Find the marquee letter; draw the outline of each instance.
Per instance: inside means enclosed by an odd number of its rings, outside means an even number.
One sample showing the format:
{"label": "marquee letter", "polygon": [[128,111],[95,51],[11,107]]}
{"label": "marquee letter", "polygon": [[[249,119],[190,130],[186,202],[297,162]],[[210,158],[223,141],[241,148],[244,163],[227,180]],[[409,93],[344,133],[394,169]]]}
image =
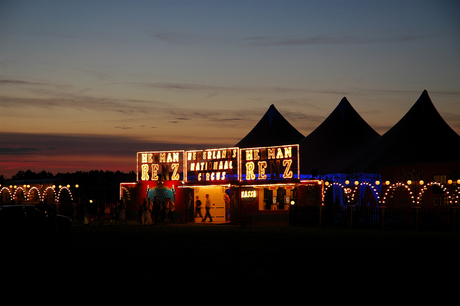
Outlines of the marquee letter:
{"label": "marquee letter", "polygon": [[292,158],[292,147],[285,147],[285,151],[284,158]]}
{"label": "marquee letter", "polygon": [[259,153],[259,149],[255,149],[253,154],[254,160],[259,160],[260,158]]}
{"label": "marquee letter", "polygon": [[147,164],[143,164],[141,167],[142,171],[141,180],[149,180],[148,168],[149,168]]}
{"label": "marquee letter", "polygon": [[246,150],[246,160],[251,161],[249,160],[253,160],[253,157],[252,150]]}
{"label": "marquee letter", "polygon": [[171,180],[179,180],[180,178],[180,176],[178,172],[179,168],[179,163],[173,163],[172,166],[173,172]]}
{"label": "marquee letter", "polygon": [[173,162],[179,162],[179,153],[177,152],[178,153],[173,153]]}
{"label": "marquee letter", "polygon": [[283,177],[284,178],[292,178],[293,176],[293,172],[289,170],[292,164],[292,160],[290,159],[288,160],[284,160],[282,165],[286,167],[285,170]]}
{"label": "marquee letter", "polygon": [[152,164],[152,180],[157,180],[159,179],[158,175],[159,165],[157,164]]}
{"label": "marquee letter", "polygon": [[267,178],[265,170],[267,167],[267,162],[265,161],[260,161],[258,162],[259,174],[259,180],[265,180]]}
{"label": "marquee letter", "polygon": [[278,159],[282,159],[283,157],[282,149],[280,148],[278,148],[277,153],[276,159],[277,158]]}
{"label": "marquee letter", "polygon": [[166,162],[166,154],[164,153],[160,153],[160,163],[162,163]]}
{"label": "marquee letter", "polygon": [[255,167],[254,162],[250,162],[246,163],[246,180],[254,180],[255,178],[254,169]]}

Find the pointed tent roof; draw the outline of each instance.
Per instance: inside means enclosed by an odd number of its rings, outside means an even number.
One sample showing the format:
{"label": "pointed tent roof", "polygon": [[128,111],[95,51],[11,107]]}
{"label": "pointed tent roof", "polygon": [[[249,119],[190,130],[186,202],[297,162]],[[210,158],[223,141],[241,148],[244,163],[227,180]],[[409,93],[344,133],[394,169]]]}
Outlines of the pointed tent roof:
{"label": "pointed tent roof", "polygon": [[380,135],[358,114],[349,102],[345,96],[330,115],[324,120],[322,124],[300,142],[301,170],[301,174],[309,174],[316,168],[319,174],[328,174],[345,172],[344,167],[354,160],[357,154],[363,150],[365,146],[379,138]]}
{"label": "pointed tent roof", "polygon": [[294,128],[278,111],[273,104],[272,104],[266,113],[252,130],[239,142],[235,146],[243,148],[254,147],[271,146],[293,144],[299,143],[304,137],[301,133]]}
{"label": "pointed tent roof", "polygon": [[426,90],[424,90],[420,97],[412,107],[401,120],[383,135],[369,148],[365,154],[356,160],[356,164],[360,165],[361,170],[366,172],[373,171],[377,171],[381,166],[424,163],[430,163],[459,161],[460,143],[460,137],[444,120],[438,112],[432,102]]}

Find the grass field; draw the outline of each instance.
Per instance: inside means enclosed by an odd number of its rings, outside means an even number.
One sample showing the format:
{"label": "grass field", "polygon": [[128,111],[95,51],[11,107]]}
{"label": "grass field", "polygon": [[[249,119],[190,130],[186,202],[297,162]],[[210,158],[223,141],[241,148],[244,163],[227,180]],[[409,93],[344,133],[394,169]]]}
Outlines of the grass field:
{"label": "grass field", "polygon": [[393,287],[429,281],[428,272],[437,271],[437,278],[442,278],[458,272],[458,263],[460,234],[448,232],[379,231],[348,229],[314,228],[271,226],[236,227],[231,225],[193,224],[183,224],[160,226],[144,226],[131,224],[124,226],[74,226],[70,229],[59,233],[20,235],[3,235],[2,256],[14,269],[2,276],[11,284],[32,284],[36,287],[44,286],[60,292],[68,290],[79,297],[94,294],[103,294],[110,298],[137,297],[147,297],[159,292],[183,298],[206,294],[219,298],[228,295],[266,292],[278,294],[302,292],[307,288],[311,290],[324,289],[330,286],[377,287],[387,283],[386,278],[391,277]]}

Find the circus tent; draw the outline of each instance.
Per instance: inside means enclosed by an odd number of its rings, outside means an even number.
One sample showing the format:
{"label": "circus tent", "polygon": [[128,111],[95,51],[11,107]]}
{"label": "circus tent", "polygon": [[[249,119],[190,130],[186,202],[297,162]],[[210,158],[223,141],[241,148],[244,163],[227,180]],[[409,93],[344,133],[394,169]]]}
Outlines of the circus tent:
{"label": "circus tent", "polygon": [[255,147],[262,147],[282,145],[298,144],[305,136],[301,133],[290,124],[272,104],[262,118],[250,132],[234,146],[242,148]]}
{"label": "circus tent", "polygon": [[377,139],[381,136],[371,127],[363,119],[355,110],[345,96],[332,113],[312,132],[300,142],[301,169],[301,173],[308,176],[325,175],[354,172],[355,169],[347,167],[365,147]]}
{"label": "circus tent", "polygon": [[386,166],[441,163],[460,162],[460,137],[444,120],[434,106],[426,90],[424,90],[418,100],[399,122],[369,146],[366,151],[355,160],[353,164],[357,171],[375,172]]}

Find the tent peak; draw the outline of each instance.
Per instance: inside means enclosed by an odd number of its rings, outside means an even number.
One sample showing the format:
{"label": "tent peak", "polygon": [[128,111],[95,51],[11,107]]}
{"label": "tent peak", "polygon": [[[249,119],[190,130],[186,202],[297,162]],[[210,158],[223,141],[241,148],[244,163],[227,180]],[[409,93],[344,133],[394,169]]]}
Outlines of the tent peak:
{"label": "tent peak", "polygon": [[340,112],[340,113],[342,120],[348,115],[346,114],[351,114],[356,113],[354,109],[351,104],[346,97],[343,97],[342,99],[334,111],[335,112]]}
{"label": "tent peak", "polygon": [[281,116],[281,115],[278,111],[274,105],[275,104],[271,104],[266,114],[268,116],[269,120],[269,124],[271,125],[274,117],[276,116],[277,117]]}
{"label": "tent peak", "polygon": [[275,107],[273,103],[262,118],[250,132],[239,142],[234,146],[241,147],[247,147],[270,146],[292,144],[299,143],[305,136],[295,129],[281,114]]}

